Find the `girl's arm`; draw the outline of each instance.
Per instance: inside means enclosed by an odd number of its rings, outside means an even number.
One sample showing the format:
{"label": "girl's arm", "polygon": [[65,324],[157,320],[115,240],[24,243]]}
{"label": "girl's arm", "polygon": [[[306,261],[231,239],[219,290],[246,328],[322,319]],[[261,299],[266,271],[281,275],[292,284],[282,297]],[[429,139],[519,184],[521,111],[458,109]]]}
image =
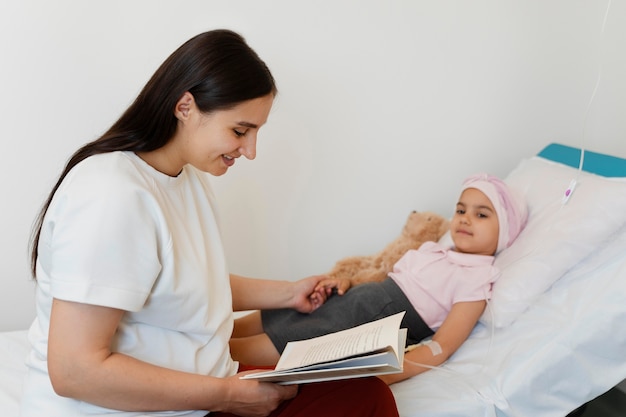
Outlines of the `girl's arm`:
{"label": "girl's arm", "polygon": [[232,274],[230,278],[234,311],[286,308],[292,308],[304,313],[308,313],[318,308],[326,299],[325,291],[316,291],[316,286],[326,276],[314,276],[302,279],[294,282],[290,281],[269,280],[248,278]]}
{"label": "girl's arm", "polygon": [[132,411],[185,410],[223,410],[244,415],[264,415],[274,409],[284,400],[295,396],[297,388],[272,384],[240,380],[238,375],[226,378],[218,378],[177,371],[156,366],[111,350],[112,339],[125,311],[110,308],[53,299],[48,348],[48,368],[53,387],[57,394],[109,408]]}
{"label": "girl's arm", "polygon": [[450,312],[444,321],[441,326],[433,336],[432,340],[438,343],[441,349],[441,353],[437,354],[433,354],[431,348],[425,345],[420,345],[405,354],[404,368],[403,373],[379,376],[388,384],[390,384],[401,381],[431,369],[417,364],[424,364],[430,366],[438,366],[447,360],[464,342],[469,336],[487,305],[485,300],[471,302],[458,302],[453,305]]}

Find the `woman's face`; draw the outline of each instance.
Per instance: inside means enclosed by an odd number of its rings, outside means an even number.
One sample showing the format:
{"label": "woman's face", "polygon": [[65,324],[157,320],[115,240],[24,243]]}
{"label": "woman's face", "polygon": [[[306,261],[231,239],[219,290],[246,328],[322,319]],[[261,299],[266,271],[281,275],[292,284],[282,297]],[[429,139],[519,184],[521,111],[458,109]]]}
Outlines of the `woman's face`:
{"label": "woman's face", "polygon": [[462,193],[457,204],[455,213],[451,221],[450,228],[451,237],[455,245],[456,250],[460,252],[487,255],[493,255],[497,249],[499,230],[499,224],[496,212],[491,202],[484,193],[474,188],[467,188]]}
{"label": "woman's face", "polygon": [[183,96],[176,109],[176,115],[179,121],[176,132],[170,143],[175,156],[180,165],[178,172],[186,164],[190,164],[200,170],[216,176],[223,175],[235,162],[242,155],[251,161],[256,155],[256,144],[258,131],[266,122],[273,103],[274,96],[270,94],[266,96],[243,102],[230,109],[217,111],[209,114],[204,114],[200,112],[190,94],[186,92],[187,97]]}

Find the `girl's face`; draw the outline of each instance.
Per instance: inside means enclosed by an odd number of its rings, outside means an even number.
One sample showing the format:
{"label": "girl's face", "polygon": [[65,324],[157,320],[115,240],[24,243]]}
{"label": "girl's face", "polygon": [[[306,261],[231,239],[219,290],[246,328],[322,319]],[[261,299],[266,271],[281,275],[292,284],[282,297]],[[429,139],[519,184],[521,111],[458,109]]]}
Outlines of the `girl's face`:
{"label": "girl's face", "polygon": [[456,210],[450,225],[450,232],[457,251],[465,253],[488,255],[493,255],[497,248],[499,229],[499,224],[496,212],[491,202],[484,193],[474,188],[467,188],[462,193],[456,206]]}
{"label": "girl's face", "polygon": [[251,160],[255,158],[257,135],[260,127],[266,123],[274,98],[272,94],[243,102],[230,109],[217,111],[207,114],[200,112],[195,103],[193,96],[188,92],[178,102],[175,112],[178,122],[177,129],[173,138],[162,149],[168,155],[165,159],[169,161],[166,173],[170,175],[177,175],[185,164],[189,164],[202,171],[218,176],[223,175],[235,162],[241,155]]}

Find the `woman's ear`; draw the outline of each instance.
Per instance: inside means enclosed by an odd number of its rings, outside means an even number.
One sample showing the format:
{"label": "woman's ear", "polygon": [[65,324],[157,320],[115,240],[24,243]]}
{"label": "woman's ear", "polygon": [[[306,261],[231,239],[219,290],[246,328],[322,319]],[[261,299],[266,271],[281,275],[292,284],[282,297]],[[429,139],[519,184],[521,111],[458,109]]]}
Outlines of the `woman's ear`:
{"label": "woman's ear", "polygon": [[177,102],[174,110],[174,114],[176,118],[180,120],[184,120],[188,119],[189,113],[193,106],[195,101],[193,95],[187,91],[182,96]]}

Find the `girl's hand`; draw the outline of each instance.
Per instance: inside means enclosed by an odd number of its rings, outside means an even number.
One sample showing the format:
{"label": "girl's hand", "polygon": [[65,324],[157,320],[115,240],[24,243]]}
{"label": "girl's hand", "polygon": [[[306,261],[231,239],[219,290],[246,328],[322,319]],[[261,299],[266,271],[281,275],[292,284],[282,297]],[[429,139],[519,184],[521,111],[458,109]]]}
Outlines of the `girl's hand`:
{"label": "girl's hand", "polygon": [[352,285],[351,281],[348,279],[340,279],[328,278],[323,280],[318,283],[315,289],[316,292],[323,292],[328,298],[333,292],[335,289],[338,295],[342,295],[346,293]]}

